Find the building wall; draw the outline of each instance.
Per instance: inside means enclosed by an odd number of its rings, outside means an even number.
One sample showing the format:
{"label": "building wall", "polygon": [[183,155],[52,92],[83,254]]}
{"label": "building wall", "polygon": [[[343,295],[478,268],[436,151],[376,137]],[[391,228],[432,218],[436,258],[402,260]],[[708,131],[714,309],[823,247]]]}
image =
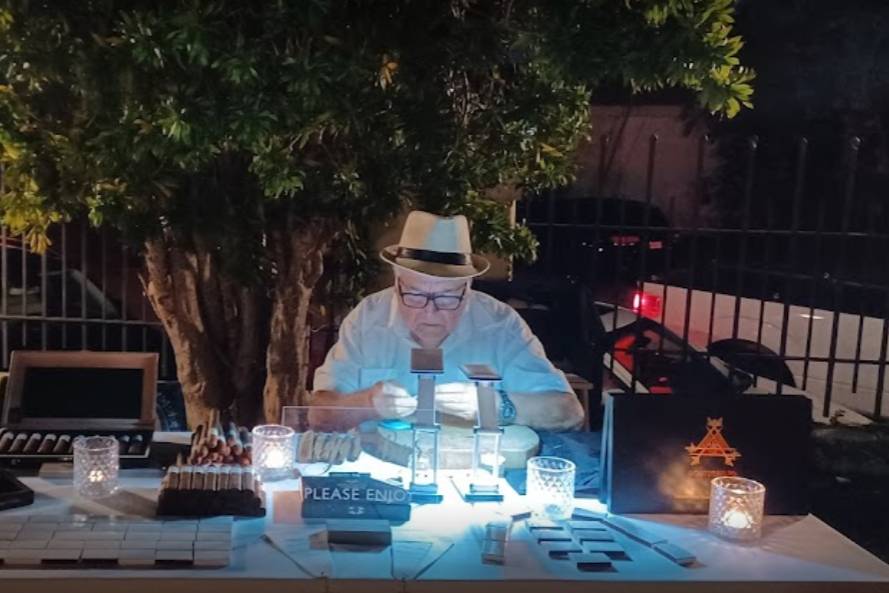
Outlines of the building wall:
{"label": "building wall", "polygon": [[[645,201],[648,176],[650,138],[656,133],[658,137],[653,170],[652,202],[661,208],[674,225],[689,225],[692,221],[692,214],[703,198],[705,203],[699,221],[704,222],[712,213],[706,203],[706,188],[697,182],[699,144],[707,129],[703,123],[688,123],[681,106],[617,106],[593,105],[591,109],[592,129],[591,140],[578,149],[579,168],[576,181],[566,193],[572,196],[616,196]],[[715,155],[711,149],[705,153],[704,166],[705,173],[713,168]],[[602,137],[608,137],[609,141],[603,145]]]}

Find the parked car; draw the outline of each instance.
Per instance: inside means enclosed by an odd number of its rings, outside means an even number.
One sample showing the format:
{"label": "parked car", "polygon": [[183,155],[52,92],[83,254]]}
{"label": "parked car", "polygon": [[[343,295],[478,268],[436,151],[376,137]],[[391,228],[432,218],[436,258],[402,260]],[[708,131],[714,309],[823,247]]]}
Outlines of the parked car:
{"label": "parked car", "polygon": [[545,197],[535,197],[518,206],[519,215],[533,232],[540,243],[539,260],[529,269],[534,272],[565,275],[574,280],[591,284],[603,281],[633,283],[641,276],[647,278],[656,277],[663,272],[665,263],[664,252],[677,242],[679,235],[671,230],[669,220],[657,205],[627,198],[586,196],[552,198],[552,227],[550,227],[550,200]]}
{"label": "parked car", "polygon": [[[886,320],[879,317],[839,313],[825,309],[794,305],[786,306],[781,302],[692,289],[647,282],[643,287],[647,297],[663,301],[662,311],[641,313],[664,323],[671,331],[687,335],[689,342],[699,348],[707,349],[741,367],[762,377],[803,388],[806,392],[823,400],[829,388],[832,401],[869,414],[873,410],[881,372],[886,373],[886,362],[879,363]],[[783,351],[790,359],[781,370],[771,361],[780,360],[777,353]],[[883,397],[882,415],[889,414],[889,398]],[[832,371],[827,360],[835,359]],[[749,356],[757,351],[763,356]],[[757,363],[769,368],[756,368]],[[783,379],[776,373],[784,373]]]}
{"label": "parked car", "polygon": [[[657,321],[642,313],[642,297],[637,310],[592,299],[590,290],[578,285],[553,286],[548,292],[538,284],[536,292],[504,282],[477,282],[477,287],[513,306],[540,339],[549,357],[561,368],[600,383],[603,393],[612,390],[655,395],[678,393],[705,393],[715,397],[742,394],[775,394],[778,382],[762,375],[757,376],[713,352],[687,341]],[[869,424],[871,420],[847,407],[832,401],[827,417],[822,414],[823,397],[799,389],[791,383],[792,375],[785,365],[777,377],[789,380],[782,387],[782,393],[804,395],[813,400],[813,420],[824,422],[834,418],[849,424]]]}

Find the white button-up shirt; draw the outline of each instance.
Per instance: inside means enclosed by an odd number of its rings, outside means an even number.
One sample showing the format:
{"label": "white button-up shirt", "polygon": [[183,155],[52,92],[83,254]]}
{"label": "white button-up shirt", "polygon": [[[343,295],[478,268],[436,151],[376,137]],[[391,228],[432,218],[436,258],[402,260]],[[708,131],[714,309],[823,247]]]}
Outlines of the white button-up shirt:
{"label": "white button-up shirt", "polygon": [[[469,289],[467,297],[468,301],[456,327],[442,344],[444,373],[436,376],[436,390],[449,390],[456,384],[463,386],[470,383],[459,367],[464,364],[488,364],[502,376],[500,387],[508,392],[529,393],[547,391],[572,392],[564,375],[547,359],[541,343],[514,309],[488,295]],[[340,327],[338,340],[315,373],[313,389],[348,393],[368,388],[380,380],[396,381],[415,396],[417,389],[417,377],[410,372],[410,350],[419,346],[413,339],[397,308],[397,292],[391,287],[364,298],[346,317]]]}

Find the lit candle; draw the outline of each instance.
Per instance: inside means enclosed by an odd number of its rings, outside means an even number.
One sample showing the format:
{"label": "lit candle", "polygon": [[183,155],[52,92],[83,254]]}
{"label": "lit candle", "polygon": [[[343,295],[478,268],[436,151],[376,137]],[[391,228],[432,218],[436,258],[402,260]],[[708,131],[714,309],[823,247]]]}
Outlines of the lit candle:
{"label": "lit candle", "polygon": [[105,475],[103,471],[96,469],[89,471],[88,477],[88,481],[93,483],[97,483],[101,482],[105,479]]}
{"label": "lit candle", "polygon": [[748,513],[738,509],[730,509],[723,514],[722,521],[726,526],[736,529],[744,529],[749,528],[752,522]]}
{"label": "lit candle", "polygon": [[292,470],[295,459],[294,432],[291,428],[280,425],[262,425],[254,428],[252,432],[253,438],[253,461],[254,469],[261,481],[268,481],[284,479],[294,476]]}
{"label": "lit candle", "polygon": [[713,479],[711,485],[709,517],[709,527],[710,531],[724,538],[737,541],[750,541],[759,538],[762,528],[765,493],[765,487],[756,481],[732,476],[726,476]]}
{"label": "lit candle", "polygon": [[281,449],[270,449],[267,453],[264,463],[265,468],[270,469],[280,469],[284,467],[286,462],[286,457],[284,453]]}

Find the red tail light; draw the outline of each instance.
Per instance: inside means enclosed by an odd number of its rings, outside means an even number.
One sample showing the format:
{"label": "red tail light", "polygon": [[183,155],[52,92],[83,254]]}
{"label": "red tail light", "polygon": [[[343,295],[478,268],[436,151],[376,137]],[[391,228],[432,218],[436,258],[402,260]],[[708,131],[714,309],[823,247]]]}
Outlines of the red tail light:
{"label": "red tail light", "polygon": [[632,308],[634,312],[637,312],[646,317],[655,318],[659,316],[661,312],[661,301],[660,297],[641,291],[635,291],[632,296]]}

